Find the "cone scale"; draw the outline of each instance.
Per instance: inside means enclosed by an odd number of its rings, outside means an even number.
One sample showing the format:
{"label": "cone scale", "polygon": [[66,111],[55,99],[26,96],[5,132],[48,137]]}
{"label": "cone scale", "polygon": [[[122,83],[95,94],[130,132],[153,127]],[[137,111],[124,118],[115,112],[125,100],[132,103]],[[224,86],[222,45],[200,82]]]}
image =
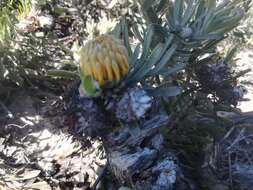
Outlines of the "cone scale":
{"label": "cone scale", "polygon": [[128,60],[128,56],[127,51],[124,46],[120,42],[120,41],[116,39],[109,35],[102,35],[89,41],[82,47],[80,55],[80,74],[83,76],[89,76],[98,82],[99,86],[102,87],[106,84],[107,81],[112,82],[118,82],[127,74],[129,69]]}

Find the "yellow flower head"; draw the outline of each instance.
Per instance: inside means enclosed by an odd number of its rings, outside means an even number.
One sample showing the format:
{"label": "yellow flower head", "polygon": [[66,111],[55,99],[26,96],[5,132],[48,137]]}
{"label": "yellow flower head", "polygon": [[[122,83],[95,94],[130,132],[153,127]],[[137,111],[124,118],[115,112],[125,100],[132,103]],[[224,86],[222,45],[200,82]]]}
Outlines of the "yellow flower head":
{"label": "yellow flower head", "polygon": [[129,69],[128,60],[128,56],[127,51],[124,46],[120,42],[120,41],[116,39],[109,35],[104,34],[94,39],[89,41],[81,48],[80,55],[80,69],[81,75],[90,76],[99,83],[100,87],[104,85],[106,81],[113,82],[118,82],[121,78],[127,74]]}

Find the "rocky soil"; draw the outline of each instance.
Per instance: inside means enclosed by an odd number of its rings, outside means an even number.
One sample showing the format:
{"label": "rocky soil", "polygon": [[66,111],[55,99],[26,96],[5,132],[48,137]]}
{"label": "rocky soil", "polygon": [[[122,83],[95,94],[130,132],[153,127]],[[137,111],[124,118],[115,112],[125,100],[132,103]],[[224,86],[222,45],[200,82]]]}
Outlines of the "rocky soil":
{"label": "rocky soil", "polygon": [[60,189],[87,189],[92,186],[106,162],[103,149],[100,141],[93,141],[87,140],[84,142],[74,138],[70,133],[72,124],[72,120],[71,115],[65,116],[62,111],[62,97],[50,94],[40,99],[30,96],[24,92],[19,92],[16,96],[11,104],[6,108],[9,112],[9,118],[5,118],[5,122],[0,123],[1,128],[0,137],[0,189],[8,190],[29,189],[39,189],[43,190]]}

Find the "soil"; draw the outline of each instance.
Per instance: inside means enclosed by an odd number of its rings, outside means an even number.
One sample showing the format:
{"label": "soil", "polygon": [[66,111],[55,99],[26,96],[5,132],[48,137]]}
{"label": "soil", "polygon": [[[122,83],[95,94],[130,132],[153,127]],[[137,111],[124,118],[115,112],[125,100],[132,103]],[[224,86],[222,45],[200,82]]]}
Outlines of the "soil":
{"label": "soil", "polygon": [[18,92],[12,102],[7,108],[11,114],[11,118],[7,119],[5,123],[1,123],[0,150],[0,165],[1,163],[0,174],[1,178],[0,183],[0,189],[25,189],[34,188],[43,190],[60,189],[88,189],[95,181],[106,162],[102,147],[101,142],[88,140],[85,142],[79,140],[70,134],[71,128],[71,116],[66,116],[63,111],[64,106],[62,102],[62,97],[53,93],[49,93],[41,99],[37,97],[31,96],[25,92]]}

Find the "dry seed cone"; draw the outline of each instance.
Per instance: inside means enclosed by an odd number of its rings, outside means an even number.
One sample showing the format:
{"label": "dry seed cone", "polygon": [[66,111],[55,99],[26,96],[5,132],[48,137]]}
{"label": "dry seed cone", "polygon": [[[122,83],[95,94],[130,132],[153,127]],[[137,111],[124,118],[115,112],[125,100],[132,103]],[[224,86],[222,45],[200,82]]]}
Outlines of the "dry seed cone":
{"label": "dry seed cone", "polygon": [[127,74],[129,69],[127,52],[124,46],[120,42],[109,35],[102,35],[89,41],[82,47],[80,57],[80,71],[82,76],[90,76],[99,83],[100,87],[104,86],[106,81],[113,82],[118,82],[121,78]]}

